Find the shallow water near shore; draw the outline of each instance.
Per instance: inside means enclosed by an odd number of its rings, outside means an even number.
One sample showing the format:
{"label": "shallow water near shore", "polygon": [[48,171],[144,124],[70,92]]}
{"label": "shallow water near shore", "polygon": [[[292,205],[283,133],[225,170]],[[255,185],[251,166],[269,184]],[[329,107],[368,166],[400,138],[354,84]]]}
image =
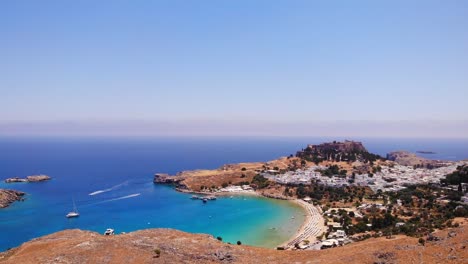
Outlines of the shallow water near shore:
{"label": "shallow water near shore", "polygon": [[[61,196],[38,194],[27,195],[25,202],[17,202],[12,206],[0,212],[1,242],[3,249],[17,245],[29,239],[61,230],[77,228],[101,232],[110,227],[115,229],[117,233],[149,228],[173,228],[194,233],[206,233],[222,237],[224,241],[232,243],[239,241],[245,244],[267,247],[273,247],[291,237],[303,221],[303,210],[286,201],[280,201],[252,196],[245,196],[221,197],[205,204],[198,200],[191,200],[189,194],[180,193],[167,186],[155,185],[151,182],[147,183],[133,183],[131,180],[125,188],[92,196],[80,194],[75,195],[75,200],[80,214],[80,218],[66,219],[65,214],[72,208],[70,195]],[[38,184],[37,188],[60,184],[52,181]],[[35,191],[28,188],[30,184],[18,188],[31,193]],[[20,187],[2,184],[2,187]],[[295,215],[295,219],[290,218]]]}
{"label": "shallow water near shore", "polygon": [[[213,169],[224,164],[251,161],[266,161],[290,154],[310,143],[320,143],[330,139],[277,139],[273,138],[267,139],[171,139],[165,138],[153,139],[51,138],[26,139],[22,138],[0,138],[0,179],[44,173],[53,177],[52,181],[36,183],[0,183],[0,188],[16,189],[27,193],[26,201],[15,203],[7,209],[0,209],[0,251],[17,246],[33,238],[65,229],[79,228],[102,233],[107,228],[115,228],[117,233],[149,228],[173,228],[188,232],[209,234],[222,237],[223,241],[267,247],[273,247],[289,239],[301,225],[304,219],[302,208],[290,202],[251,196],[222,197],[204,204],[198,200],[190,200],[190,194],[179,193],[169,186],[154,185],[151,181],[155,172],[175,173],[179,171],[204,168]],[[419,150],[430,150],[438,153],[434,157],[451,157],[448,159],[463,159],[468,157],[466,141],[394,141],[372,139],[364,143],[369,150],[382,155],[386,152],[398,149]],[[75,219],[68,219],[64,216],[72,209],[72,197],[75,201],[81,216]]]}
{"label": "shallow water near shore", "polygon": [[[0,210],[0,251],[17,246],[33,238],[66,229],[78,228],[102,233],[106,228],[114,228],[117,233],[149,228],[172,228],[194,233],[204,233],[222,237],[224,241],[232,243],[240,241],[244,244],[266,247],[273,247],[289,239],[302,224],[304,211],[300,207],[289,202],[253,196],[225,196],[204,204],[199,200],[190,200],[191,194],[177,192],[170,186],[156,185],[152,183],[154,172],[164,172],[175,173],[181,170],[204,168],[216,168],[225,163],[253,160],[268,160],[281,155],[279,150],[268,153],[268,148],[252,149],[238,152],[233,148],[227,151],[220,149],[221,144],[186,140],[179,141],[155,140],[144,141],[136,140],[64,139],[1,139],[0,144],[2,151],[0,155],[0,174],[2,178],[43,173],[51,176],[53,180],[36,183],[0,183],[0,188],[16,189],[27,193],[25,202],[17,202],[5,209]],[[81,216],[72,220],[64,217],[73,208],[72,199],[74,199]]]}

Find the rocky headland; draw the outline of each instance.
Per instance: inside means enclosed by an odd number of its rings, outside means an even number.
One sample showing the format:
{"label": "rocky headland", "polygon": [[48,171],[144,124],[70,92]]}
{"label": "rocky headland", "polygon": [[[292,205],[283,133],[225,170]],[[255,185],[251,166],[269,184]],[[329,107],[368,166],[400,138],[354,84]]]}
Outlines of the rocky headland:
{"label": "rocky headland", "polygon": [[173,184],[179,191],[202,192],[212,192],[220,188],[230,185],[247,185],[252,184],[255,188],[255,181],[254,177],[260,172],[265,170],[278,171],[282,170],[283,171],[300,168],[301,162],[299,158],[293,157],[283,157],[278,159],[266,162],[253,162],[233,164],[226,164],[217,169],[211,170],[200,170],[184,171],[180,172],[175,175],[170,175],[162,173],[155,174],[153,181],[156,184]]}
{"label": "rocky headland", "polygon": [[14,190],[10,190],[0,189],[0,208],[4,208],[9,206],[13,202],[22,200],[24,198],[22,198],[25,194],[26,193]]}
{"label": "rocky headland", "polygon": [[16,248],[0,253],[0,263],[109,263],[241,263],[245,264],[254,263],[424,263],[465,263],[468,256],[468,233],[466,221],[462,219],[460,227],[435,232],[429,237],[424,237],[426,241],[423,246],[416,238],[401,236],[395,236],[391,239],[382,238],[373,238],[360,242],[341,247],[318,251],[284,251],[240,245],[232,245],[221,242],[209,235],[199,234],[192,234],[170,229],[151,229],[110,236],[105,236],[94,232],[77,230],[67,230],[31,240]]}
{"label": "rocky headland", "polygon": [[451,162],[444,161],[427,159],[419,156],[417,154],[406,151],[395,151],[387,154],[387,159],[393,161],[398,164],[401,165],[406,166],[410,166],[426,168],[435,168],[445,166]]}
{"label": "rocky headland", "polygon": [[46,175],[30,175],[32,176],[28,176],[25,178],[18,178],[20,177],[9,178],[5,180],[5,183],[25,182],[37,182],[46,181],[51,179],[51,177]]}

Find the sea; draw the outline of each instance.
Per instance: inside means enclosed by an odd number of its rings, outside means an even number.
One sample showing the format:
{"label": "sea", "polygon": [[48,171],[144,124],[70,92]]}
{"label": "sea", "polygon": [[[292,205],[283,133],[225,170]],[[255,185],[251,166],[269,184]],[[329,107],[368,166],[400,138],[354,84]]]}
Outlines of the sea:
{"label": "sea", "polygon": [[[225,242],[236,243],[272,248],[290,239],[304,221],[304,210],[294,203],[254,196],[226,196],[207,203],[190,199],[191,195],[175,191],[171,186],[155,185],[152,181],[155,173],[167,173],[174,174],[180,171],[198,169],[215,169],[224,164],[254,161],[266,161],[292,154],[312,143],[316,144],[346,138],[289,138],[279,137],[223,138],[219,137],[173,138],[147,138],[63,137],[49,138],[1,137],[0,142],[0,188],[20,190],[26,193],[25,200],[0,210],[0,252],[17,246],[31,239],[61,230],[78,228],[102,233],[109,227],[119,233],[151,228],[171,228],[193,233],[204,233],[219,237]],[[430,159],[456,160],[468,159],[468,139],[437,139],[351,138],[363,142],[369,151],[384,156],[389,152],[397,150],[420,151],[431,151],[435,154],[419,154]],[[35,183],[4,183],[3,179],[14,177],[24,177],[36,174],[46,174],[52,177],[50,181]],[[69,219],[64,216],[73,209],[74,202],[80,214],[78,218]]]}

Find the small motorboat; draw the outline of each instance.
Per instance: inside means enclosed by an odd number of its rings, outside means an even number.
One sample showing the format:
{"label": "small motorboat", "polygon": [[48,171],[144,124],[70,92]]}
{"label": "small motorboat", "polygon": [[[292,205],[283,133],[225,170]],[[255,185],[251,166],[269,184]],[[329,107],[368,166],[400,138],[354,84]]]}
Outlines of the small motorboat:
{"label": "small motorboat", "polygon": [[114,229],[108,228],[104,233],[104,235],[114,235]]}

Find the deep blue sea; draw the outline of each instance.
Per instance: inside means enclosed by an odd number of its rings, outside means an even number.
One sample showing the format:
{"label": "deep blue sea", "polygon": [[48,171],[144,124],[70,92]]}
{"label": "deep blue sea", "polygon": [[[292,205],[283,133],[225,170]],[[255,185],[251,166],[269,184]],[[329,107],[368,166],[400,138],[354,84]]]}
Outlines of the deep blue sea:
{"label": "deep blue sea", "polygon": [[[175,173],[184,170],[216,168],[224,164],[251,161],[266,161],[291,154],[311,143],[319,143],[331,140],[342,140],[342,138],[59,138],[0,138],[0,188],[14,189],[26,192],[25,201],[16,203],[5,209],[0,209],[0,251],[17,246],[30,239],[64,229],[79,228],[102,233],[108,227],[114,228],[117,233],[149,228],[167,227],[195,233],[206,233],[222,237],[224,241],[234,243],[239,240],[246,244],[268,247],[272,247],[291,236],[302,223],[303,217],[301,209],[288,202],[256,197],[243,196],[225,197],[205,204],[189,199],[190,195],[177,192],[168,186],[153,185],[152,180],[155,172]],[[453,160],[468,159],[468,140],[416,139],[357,139],[364,142],[369,151],[383,155],[394,150],[433,151],[437,154],[422,155],[429,158]],[[3,179],[16,176],[23,177],[34,174],[46,174],[53,177],[49,182],[3,184]],[[74,219],[66,219],[64,215],[72,209],[73,198],[81,215]]]}

